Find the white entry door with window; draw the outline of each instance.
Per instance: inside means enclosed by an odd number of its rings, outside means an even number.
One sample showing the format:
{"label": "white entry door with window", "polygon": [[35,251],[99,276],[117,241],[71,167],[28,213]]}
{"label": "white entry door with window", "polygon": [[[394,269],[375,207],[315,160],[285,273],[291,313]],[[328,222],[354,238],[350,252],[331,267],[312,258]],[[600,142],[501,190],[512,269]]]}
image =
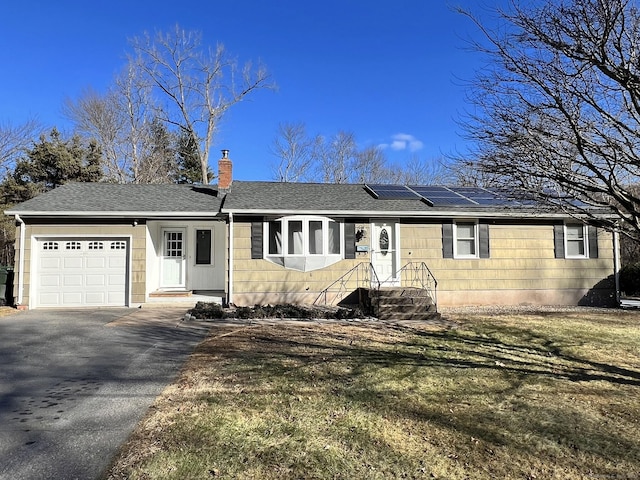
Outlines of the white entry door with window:
{"label": "white entry door with window", "polygon": [[397,240],[397,221],[377,221],[372,224],[371,255],[371,262],[378,278],[382,286],[395,286],[399,285],[399,279],[397,276]]}
{"label": "white entry door with window", "polygon": [[185,288],[185,273],[186,255],[185,248],[186,244],[185,239],[185,229],[163,229],[163,239],[161,267],[162,288]]}

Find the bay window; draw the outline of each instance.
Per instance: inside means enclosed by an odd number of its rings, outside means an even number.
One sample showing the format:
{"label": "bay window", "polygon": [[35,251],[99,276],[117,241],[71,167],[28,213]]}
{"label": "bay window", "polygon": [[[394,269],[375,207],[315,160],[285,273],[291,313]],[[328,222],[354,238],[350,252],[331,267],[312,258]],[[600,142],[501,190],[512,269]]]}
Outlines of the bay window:
{"label": "bay window", "polygon": [[342,240],[343,236],[342,223],[326,217],[291,216],[271,220],[264,222],[264,243],[265,259],[292,269],[307,271],[325,267],[342,259]]}

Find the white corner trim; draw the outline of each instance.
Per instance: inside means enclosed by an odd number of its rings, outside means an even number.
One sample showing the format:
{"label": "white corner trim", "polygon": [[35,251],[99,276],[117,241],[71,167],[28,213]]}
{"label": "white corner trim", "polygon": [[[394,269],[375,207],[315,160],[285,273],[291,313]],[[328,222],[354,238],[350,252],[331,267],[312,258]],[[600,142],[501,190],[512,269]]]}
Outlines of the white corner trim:
{"label": "white corner trim", "polygon": [[24,274],[25,252],[25,231],[26,227],[24,222],[17,213],[15,219],[20,225],[20,239],[19,262],[18,293],[17,302],[17,306],[22,305],[23,300],[24,282]]}
{"label": "white corner trim", "polygon": [[233,274],[234,268],[234,228],[233,213],[229,213],[229,233],[228,240],[229,244],[228,248],[229,262],[228,284],[227,301],[228,304],[232,304],[233,300],[233,284],[234,278]]}

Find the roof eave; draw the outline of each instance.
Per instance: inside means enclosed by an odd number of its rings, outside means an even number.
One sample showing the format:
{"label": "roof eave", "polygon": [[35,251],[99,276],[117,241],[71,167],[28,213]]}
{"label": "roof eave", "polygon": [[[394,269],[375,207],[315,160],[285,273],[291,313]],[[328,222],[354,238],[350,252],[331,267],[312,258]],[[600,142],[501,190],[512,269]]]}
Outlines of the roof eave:
{"label": "roof eave", "polygon": [[143,212],[145,211],[117,211],[113,212],[97,211],[86,212],[72,211],[23,211],[10,209],[5,211],[5,215],[19,215],[23,217],[69,217],[92,218],[134,217],[141,218],[160,218],[175,217],[179,218],[186,217],[216,217],[221,215],[218,211],[191,212],[187,211]]}
{"label": "roof eave", "polygon": [[482,218],[507,218],[512,217],[521,218],[524,216],[538,218],[568,218],[567,213],[537,211],[529,209],[489,210],[468,209],[464,210],[396,211],[358,210],[293,210],[271,209],[245,209],[223,208],[221,213],[231,213],[234,215],[311,215],[357,217],[390,217],[439,218],[465,217]]}

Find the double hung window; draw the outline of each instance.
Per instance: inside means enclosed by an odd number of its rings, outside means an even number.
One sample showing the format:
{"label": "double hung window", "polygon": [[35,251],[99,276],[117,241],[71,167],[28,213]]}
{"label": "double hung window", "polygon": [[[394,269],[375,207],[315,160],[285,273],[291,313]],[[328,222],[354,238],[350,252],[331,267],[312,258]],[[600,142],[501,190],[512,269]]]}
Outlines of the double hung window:
{"label": "double hung window", "polygon": [[489,224],[485,222],[472,220],[454,220],[442,223],[443,258],[470,259],[483,259],[490,258],[490,253]]}
{"label": "double hung window", "polygon": [[454,256],[457,258],[476,258],[478,249],[477,246],[477,224],[469,222],[456,222],[454,227],[455,243],[454,242],[455,249]]}
{"label": "double hung window", "polygon": [[586,230],[588,226],[581,224],[565,224],[565,248],[566,258],[588,258],[588,236]]}

